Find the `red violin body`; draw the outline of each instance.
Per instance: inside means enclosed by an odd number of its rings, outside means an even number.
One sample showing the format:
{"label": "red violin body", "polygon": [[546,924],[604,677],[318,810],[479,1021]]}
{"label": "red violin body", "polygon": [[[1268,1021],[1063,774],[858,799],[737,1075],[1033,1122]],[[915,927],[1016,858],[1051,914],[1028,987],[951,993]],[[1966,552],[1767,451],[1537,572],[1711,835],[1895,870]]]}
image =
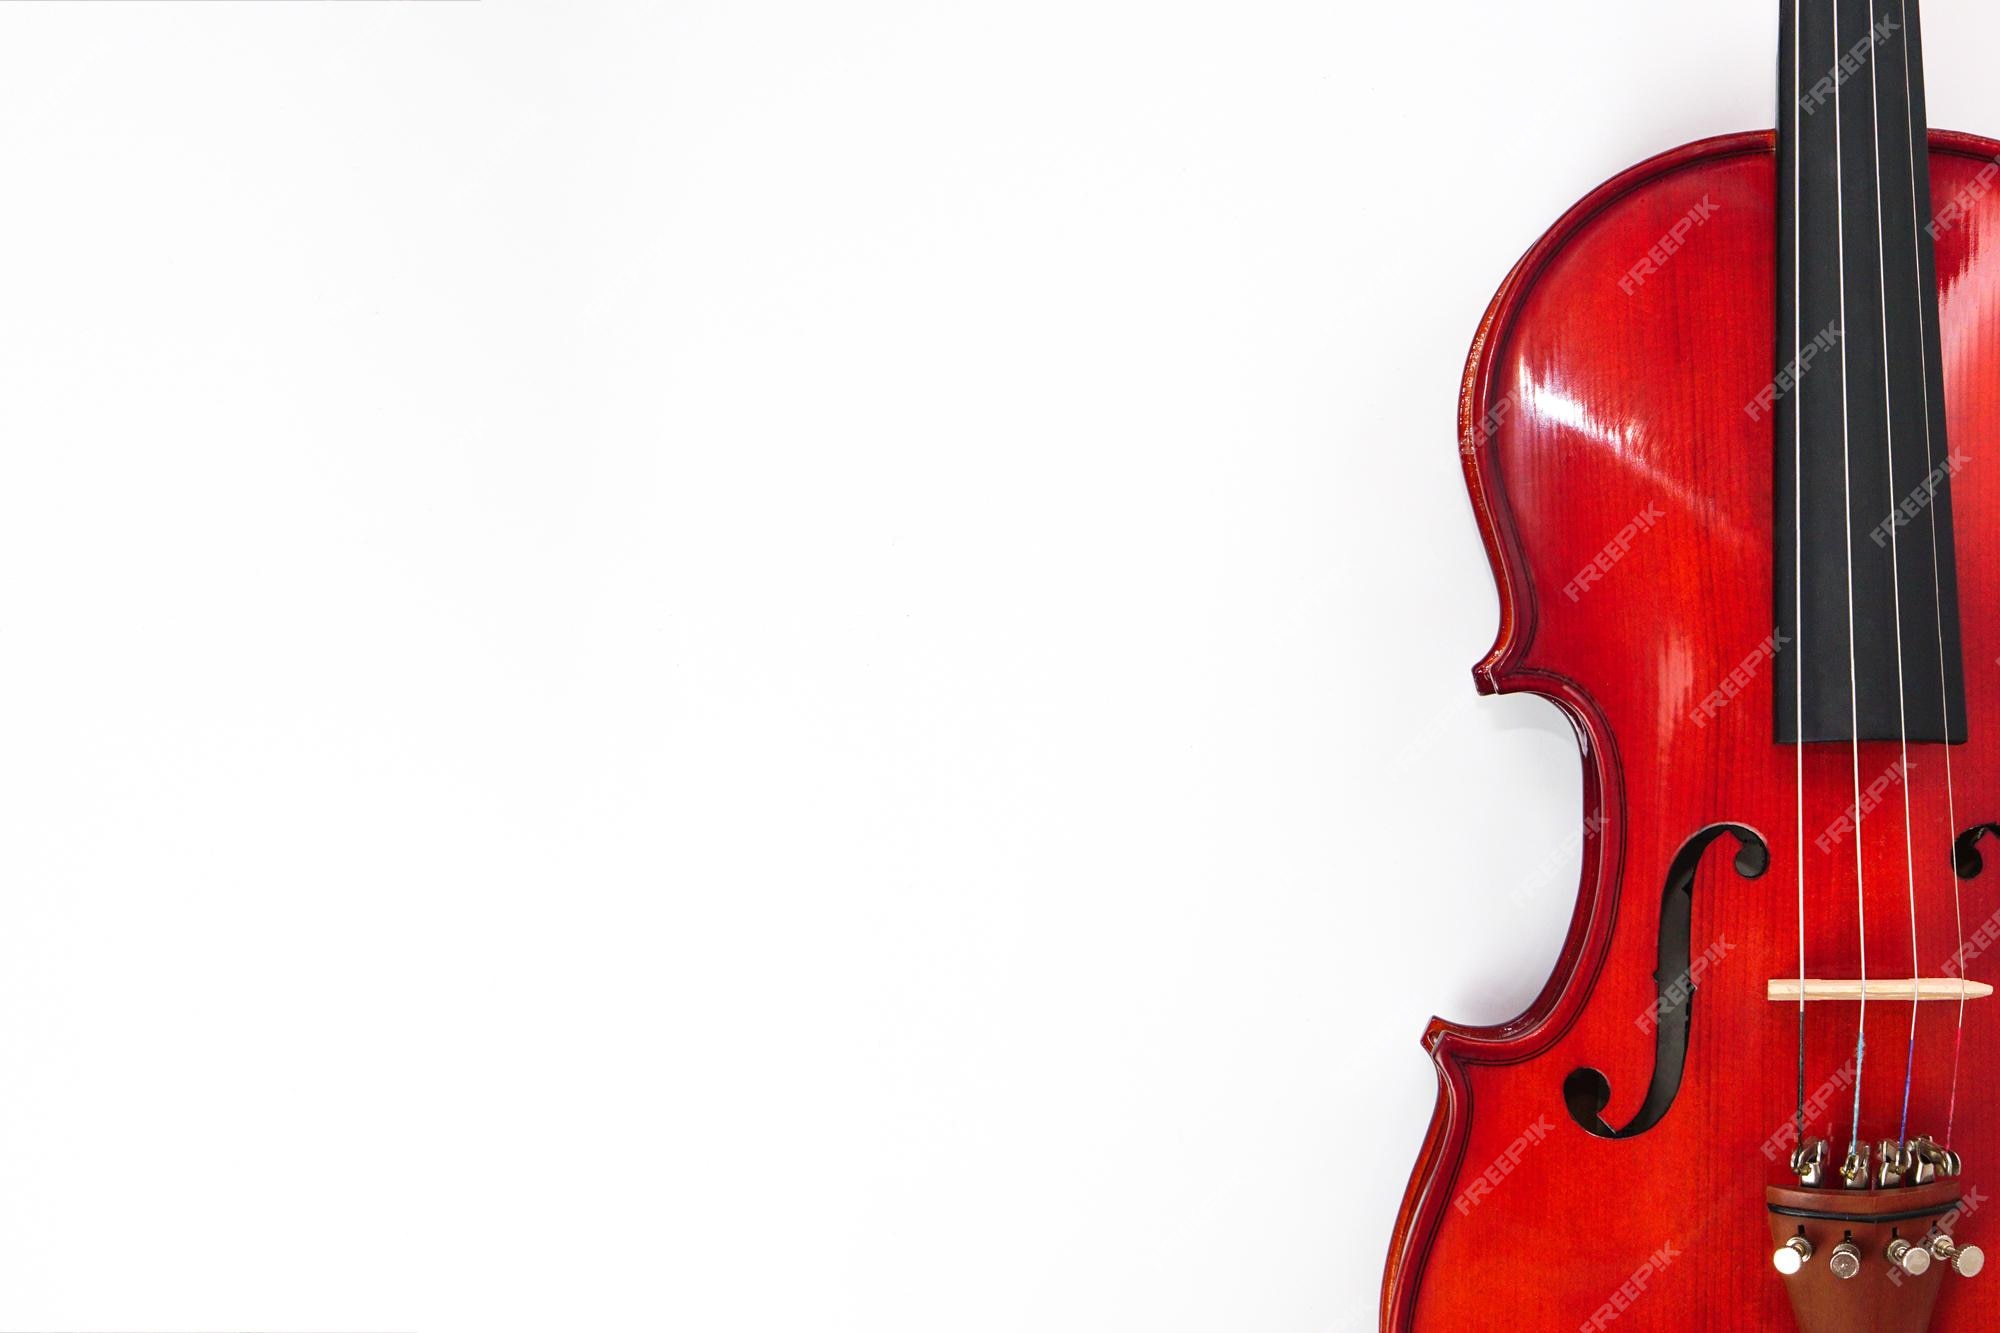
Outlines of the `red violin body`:
{"label": "red violin body", "polygon": [[[1947,793],[1943,745],[1860,744],[1861,820],[1855,821],[1855,758],[1846,744],[1803,747],[1774,738],[1774,495],[1771,385],[1776,341],[1778,160],[1768,131],[1693,144],[1629,170],[1578,205],[1523,259],[1490,306],[1468,366],[1461,408],[1463,465],[1501,594],[1499,641],[1474,672],[1482,692],[1543,694],[1573,720],[1585,762],[1584,878],[1556,972],[1525,1014],[1494,1029],[1435,1022],[1425,1038],[1440,1077],[1440,1100],[1398,1222],[1382,1297],[1384,1333],[1788,1330],[1797,1326],[1784,1279],[1774,1272],[1766,1187],[1787,1182],[1797,1098],[1798,1008],[1767,999],[1767,984],[1799,974],[1802,860],[1812,977],[1859,977],[1864,909],[1868,976],[2000,978],[2000,859],[1983,875],[1951,858],[1955,833],[2000,818],[2000,605],[2000,142],[1933,133],[1930,161],[1946,399],[1957,469],[1951,477],[1969,739],[1951,748],[1952,794]],[[1944,1136],[1964,1159],[1964,1234],[2000,1217],[2000,1033],[1998,997],[1973,1001],[1961,1042],[1957,1003],[1921,1004],[1908,1113],[1901,1115],[1911,1005],[1872,1004],[1861,1120]],[[1601,1072],[1610,1127],[1639,1121],[1657,1072],[1664,893],[1694,834],[1721,826],[1752,831],[1769,853],[1761,865],[1728,835],[1694,861],[1688,945],[1693,1001],[1680,1080],[1657,1122],[1628,1138],[1586,1133],[1564,1096],[1575,1070]],[[1853,1087],[1853,1006],[1815,1005],[1808,1036],[1808,1131],[1845,1144]],[[1940,1282],[1932,1327],[1950,1333],[2000,1331],[2000,1276]],[[1860,842],[1866,908],[1857,899],[1856,840]],[[1943,1072],[1957,1060],[1956,1107]]]}

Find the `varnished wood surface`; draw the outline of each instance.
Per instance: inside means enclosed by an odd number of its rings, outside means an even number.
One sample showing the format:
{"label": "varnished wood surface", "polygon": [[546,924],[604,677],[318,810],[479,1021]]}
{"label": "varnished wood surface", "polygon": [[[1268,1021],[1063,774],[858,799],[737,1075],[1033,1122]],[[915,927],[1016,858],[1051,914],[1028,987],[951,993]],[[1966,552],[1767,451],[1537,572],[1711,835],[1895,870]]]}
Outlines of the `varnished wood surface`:
{"label": "varnished wood surface", "polygon": [[[1772,1250],[1796,1236],[1809,1241],[1814,1256],[1798,1273],[1782,1278],[1801,1333],[1925,1333],[1933,1320],[1937,1297],[1947,1285],[1963,1280],[1940,1261],[1916,1277],[1885,1262],[1888,1245],[1899,1238],[1919,1245],[1934,1229],[1950,1235],[1964,1201],[1956,1180],[1892,1190],[1836,1192],[1774,1186],[1766,1192]],[[1854,1243],[1864,1256],[1861,1272],[1843,1280],[1830,1271],[1827,1259],[1841,1242]],[[1841,1214],[1837,1217],[1797,1217],[1796,1212]]]}
{"label": "varnished wood surface", "polygon": [[[1776,166],[1770,134],[1750,134],[1694,144],[1634,169],[1586,199],[1531,251],[1495,299],[1473,348],[1462,407],[1463,461],[1501,594],[1501,633],[1475,675],[1483,691],[1542,693],[1576,723],[1584,767],[1585,866],[1575,915],[1555,971],[1527,1013],[1493,1029],[1434,1022],[1424,1040],[1439,1070],[1440,1100],[1394,1236],[1382,1300],[1384,1333],[1562,1333],[1596,1325],[1630,1333],[1737,1333],[1794,1327],[1783,1283],[1772,1270],[1765,1186],[1784,1182],[1783,1155],[1767,1152],[1795,1110],[1796,1012],[1765,999],[1768,979],[1798,972],[1799,829],[1793,751],[1773,744],[1773,667],[1753,661],[1773,632],[1773,430],[1744,410],[1774,376]],[[1954,222],[1937,237],[1948,404],[1954,447],[1970,459],[1953,481],[1971,741],[1952,753],[1959,829],[2000,814],[2000,430],[2000,191],[1991,188],[2000,143],[1933,135],[1933,206]],[[1739,878],[1723,853],[1705,861],[1694,885],[1692,952],[1720,951],[1699,977],[1683,1083],[1662,1123],[1630,1140],[1593,1138],[1570,1120],[1561,1089],[1571,1070],[1590,1065],[1610,1080],[1609,1124],[1629,1122],[1645,1095],[1656,1053],[1643,1019],[1656,1000],[1656,950],[1666,869],[1687,837],[1718,821],[1748,826],[1769,842],[1772,863],[1760,879]],[[1862,821],[1869,975],[1941,976],[1959,947],[1942,754],[1922,745],[1907,769],[1918,904],[1913,958],[1902,790],[1898,784]],[[1851,754],[1839,745],[1808,751],[1804,793],[1811,975],[1854,978],[1862,974],[1853,842],[1815,845],[1854,801]],[[1968,1011],[1955,1142],[1969,1196],[2000,1192],[2000,1017],[1989,1001]],[[1892,1137],[1899,1123],[1910,1005],[1876,1004],[1862,1086],[1865,1136]],[[1850,1093],[1837,1085],[1853,1051],[1852,1006],[1813,1005],[1807,1091],[1820,1094],[1812,1129],[1844,1146]],[[1909,1132],[1944,1136],[1956,1005],[1922,1004]],[[2000,1276],[1969,1280],[1943,1281],[1933,1328],[1949,1333],[2000,1330]],[[1962,884],[1963,930],[1992,949],[1965,969],[1975,979],[2000,977],[2000,868]],[[1676,224],[1706,202],[1711,213],[1643,283],[1622,282]],[[1902,761],[1894,743],[1862,746],[1863,786]],[[1975,1211],[1956,1227],[1962,1240],[2000,1244],[2000,1228]],[[1616,546],[1623,549],[1583,590],[1574,583]]]}

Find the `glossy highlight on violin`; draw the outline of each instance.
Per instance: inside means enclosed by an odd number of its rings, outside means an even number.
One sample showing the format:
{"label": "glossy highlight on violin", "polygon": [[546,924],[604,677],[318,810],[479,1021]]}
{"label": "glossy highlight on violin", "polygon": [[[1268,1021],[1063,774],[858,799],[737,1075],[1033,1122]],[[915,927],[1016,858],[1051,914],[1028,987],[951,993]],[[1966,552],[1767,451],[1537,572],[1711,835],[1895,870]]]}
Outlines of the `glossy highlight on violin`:
{"label": "glossy highlight on violin", "polygon": [[1425,1037],[1441,1096],[1391,1242],[1380,1316],[1385,1333],[1479,1329],[1963,1333],[2000,1328],[2000,1283],[1979,1280],[2000,1176],[2000,1012],[1992,998],[2000,940],[2000,878],[1985,875],[1985,840],[2000,829],[2000,578],[2000,142],[1929,129],[1917,0],[1788,0],[1780,6],[1778,127],[1690,144],[1632,168],[1578,203],[1519,263],[1486,311],[1467,367],[1460,407],[1461,461],[1501,597],[1501,630],[1474,677],[1482,693],[1532,692],[1552,700],[1574,724],[1584,761],[1584,868],[1575,912],[1554,973],[1525,1014],[1491,1029],[1434,1021]]}

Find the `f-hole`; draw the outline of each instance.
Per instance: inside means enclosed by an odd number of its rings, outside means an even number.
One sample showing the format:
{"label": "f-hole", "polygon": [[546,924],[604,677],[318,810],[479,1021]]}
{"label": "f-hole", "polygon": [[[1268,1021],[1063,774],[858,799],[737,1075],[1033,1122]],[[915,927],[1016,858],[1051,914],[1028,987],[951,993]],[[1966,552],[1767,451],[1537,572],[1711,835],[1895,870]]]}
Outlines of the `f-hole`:
{"label": "f-hole", "polygon": [[1769,867],[1769,849],[1761,837],[1745,826],[1723,823],[1702,829],[1685,842],[1671,863],[1663,892],[1655,978],[1659,996],[1655,1011],[1655,1066],[1646,1096],[1633,1121],[1614,1130],[1601,1116],[1612,1097],[1606,1075],[1591,1067],[1576,1068],[1565,1080],[1563,1094],[1570,1117],[1587,1132],[1602,1139],[1630,1139],[1646,1132],[1662,1121],[1676,1098],[1684,1072],[1695,988],[1691,980],[1692,889],[1698,869],[1710,846],[1727,833],[1739,844],[1733,867],[1742,878],[1756,879]]}
{"label": "f-hole", "polygon": [[1980,876],[1984,866],[1983,856],[1978,849],[1979,842],[1987,835],[2000,836],[2000,824],[1982,823],[1967,828],[1955,839],[1953,851],[1954,870],[1960,879],[1969,880]]}

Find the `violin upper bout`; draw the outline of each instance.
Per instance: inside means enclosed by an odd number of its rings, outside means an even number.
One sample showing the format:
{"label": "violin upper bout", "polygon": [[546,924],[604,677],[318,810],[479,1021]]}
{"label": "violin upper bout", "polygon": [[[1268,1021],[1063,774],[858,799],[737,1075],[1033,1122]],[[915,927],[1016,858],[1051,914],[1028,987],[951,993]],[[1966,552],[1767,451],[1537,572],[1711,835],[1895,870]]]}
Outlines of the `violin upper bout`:
{"label": "violin upper bout", "polygon": [[[1773,136],[1760,131],[1692,143],[1635,166],[1578,203],[1519,261],[1484,313],[1465,368],[1459,405],[1459,449],[1472,504],[1495,577],[1501,619],[1494,645],[1472,670],[1482,694],[1523,690],[1560,696],[1556,681],[1589,689],[1588,665],[1563,652],[1591,621],[1630,628],[1633,608],[1684,576],[1665,567],[1693,529],[1742,549],[1767,543],[1769,526],[1770,404],[1756,401],[1771,382],[1775,343],[1772,327]],[[1658,545],[1641,540],[1659,528],[1681,531]]]}

